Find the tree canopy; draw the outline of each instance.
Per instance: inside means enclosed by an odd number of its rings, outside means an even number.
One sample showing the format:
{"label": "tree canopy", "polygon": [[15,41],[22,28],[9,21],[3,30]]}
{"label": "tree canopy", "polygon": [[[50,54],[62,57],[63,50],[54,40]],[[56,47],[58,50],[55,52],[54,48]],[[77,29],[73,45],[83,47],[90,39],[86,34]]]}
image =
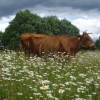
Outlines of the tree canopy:
{"label": "tree canopy", "polygon": [[19,38],[20,34],[28,32],[29,33],[34,33],[49,34],[55,34],[55,35],[59,34],[74,35],[79,34],[79,29],[75,26],[70,23],[72,22],[69,22],[69,21],[65,19],[60,20],[56,17],[58,16],[54,16],[40,17],[39,15],[32,13],[28,10],[24,10],[26,11],[21,11],[17,13],[16,14],[15,18],[9,23],[9,26],[8,26],[3,34],[2,39],[2,41],[4,45],[5,46],[10,49],[10,48],[14,49],[19,47],[19,42],[20,44]]}

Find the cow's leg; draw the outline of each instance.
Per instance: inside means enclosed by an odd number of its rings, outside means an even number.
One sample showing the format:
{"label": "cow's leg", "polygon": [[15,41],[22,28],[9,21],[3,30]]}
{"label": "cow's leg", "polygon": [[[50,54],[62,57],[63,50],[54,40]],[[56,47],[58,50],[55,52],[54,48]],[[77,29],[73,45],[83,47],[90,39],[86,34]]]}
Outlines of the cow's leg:
{"label": "cow's leg", "polygon": [[75,51],[72,47],[71,53],[72,51],[71,56],[74,57],[75,57]]}
{"label": "cow's leg", "polygon": [[29,47],[29,55],[28,53],[29,57],[30,57],[34,56],[33,55],[32,51]]}
{"label": "cow's leg", "polygon": [[74,49],[72,48],[68,48],[68,60],[71,60],[72,56],[74,56]]}
{"label": "cow's leg", "polygon": [[39,56],[42,56],[42,45],[40,44],[38,49],[39,51]]}

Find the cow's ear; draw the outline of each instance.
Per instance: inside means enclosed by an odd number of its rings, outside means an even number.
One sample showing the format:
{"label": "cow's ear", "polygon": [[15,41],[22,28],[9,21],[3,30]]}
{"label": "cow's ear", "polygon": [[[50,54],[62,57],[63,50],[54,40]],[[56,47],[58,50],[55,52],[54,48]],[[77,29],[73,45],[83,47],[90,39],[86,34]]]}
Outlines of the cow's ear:
{"label": "cow's ear", "polygon": [[79,41],[81,39],[81,35],[77,35]]}

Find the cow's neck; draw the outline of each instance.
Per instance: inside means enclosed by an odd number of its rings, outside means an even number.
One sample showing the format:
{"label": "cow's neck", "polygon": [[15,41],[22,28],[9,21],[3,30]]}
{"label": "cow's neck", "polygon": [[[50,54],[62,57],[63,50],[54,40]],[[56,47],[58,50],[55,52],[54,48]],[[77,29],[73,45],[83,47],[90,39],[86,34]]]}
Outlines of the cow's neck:
{"label": "cow's neck", "polygon": [[81,44],[81,40],[79,40],[79,49],[81,50],[82,49],[86,49],[87,47]]}
{"label": "cow's neck", "polygon": [[79,52],[80,48],[80,40],[77,36],[77,49]]}

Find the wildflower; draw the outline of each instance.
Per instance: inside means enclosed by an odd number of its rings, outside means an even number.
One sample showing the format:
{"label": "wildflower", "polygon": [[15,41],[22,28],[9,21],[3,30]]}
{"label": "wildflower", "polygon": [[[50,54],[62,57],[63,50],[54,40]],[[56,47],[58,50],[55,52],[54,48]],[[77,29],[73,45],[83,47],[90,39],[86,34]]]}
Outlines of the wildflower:
{"label": "wildflower", "polygon": [[86,75],[87,74],[79,74],[80,77],[84,78]]}
{"label": "wildflower", "polygon": [[69,82],[65,82],[66,85],[69,85]]}
{"label": "wildflower", "polygon": [[92,77],[90,78],[86,78],[85,80],[87,85],[88,84],[89,84],[93,82],[94,80]]}
{"label": "wildflower", "polygon": [[30,97],[30,99],[33,99],[33,97]]}
{"label": "wildflower", "polygon": [[72,76],[70,76],[71,80],[76,80],[76,77]]}
{"label": "wildflower", "polygon": [[75,98],[75,100],[85,100],[87,99],[79,98]]}
{"label": "wildflower", "polygon": [[41,84],[49,84],[51,82],[48,80],[43,80],[42,79]]}
{"label": "wildflower", "polygon": [[84,86],[79,86],[81,87],[77,88],[77,92],[82,92],[83,94],[86,89],[86,87]]}
{"label": "wildflower", "polygon": [[52,94],[48,93],[47,95],[49,98],[53,98]]}
{"label": "wildflower", "polygon": [[49,85],[42,85],[40,88],[41,90],[45,90],[49,89]]}
{"label": "wildflower", "polygon": [[41,96],[41,93],[33,93],[34,95]]}
{"label": "wildflower", "polygon": [[96,93],[94,92],[91,94],[96,95]]}
{"label": "wildflower", "polygon": [[17,95],[21,96],[22,95],[24,94],[22,93],[17,93]]}
{"label": "wildflower", "polygon": [[62,94],[66,91],[63,89],[59,89],[59,93]]}
{"label": "wildflower", "polygon": [[94,84],[96,88],[99,88],[100,84],[94,83],[96,84]]}
{"label": "wildflower", "polygon": [[58,85],[59,84],[52,84],[52,85],[55,89]]}

